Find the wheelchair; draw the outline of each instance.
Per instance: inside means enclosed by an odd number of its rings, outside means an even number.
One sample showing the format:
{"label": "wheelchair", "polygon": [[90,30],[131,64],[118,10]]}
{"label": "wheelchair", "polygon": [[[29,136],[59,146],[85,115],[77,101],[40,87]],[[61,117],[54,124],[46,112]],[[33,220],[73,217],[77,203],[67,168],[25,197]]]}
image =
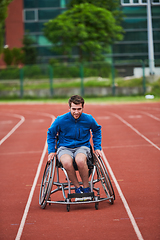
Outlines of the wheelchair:
{"label": "wheelchair", "polygon": [[[68,212],[70,211],[70,206],[74,204],[78,204],[95,203],[95,209],[98,210],[99,201],[100,202],[108,200],[111,205],[113,204],[115,199],[115,195],[113,187],[108,173],[104,163],[102,159],[93,152],[91,146],[91,159],[87,160],[88,168],[89,179],[89,183],[91,191],[90,193],[80,193],[82,194],[72,193],[75,188],[70,181],[67,173],[60,162],[58,160],[56,155],[54,159],[49,162],[47,162],[44,171],[41,184],[39,196],[39,204],[42,209],[45,209],[46,205],[57,204],[61,204],[65,205]],[[63,200],[57,199],[56,193],[62,192]],[[60,182],[60,171],[62,171],[64,180],[63,182]],[[104,196],[100,198],[100,187],[102,185],[103,194]],[[75,162],[73,163],[75,170],[79,170],[78,169]],[[75,201],[76,198],[83,199],[81,201]],[[89,200],[82,201],[84,199],[89,197]],[[79,182],[81,186],[83,182]],[[97,188],[98,183],[102,183],[98,186]],[[59,194],[58,197],[59,199]]]}

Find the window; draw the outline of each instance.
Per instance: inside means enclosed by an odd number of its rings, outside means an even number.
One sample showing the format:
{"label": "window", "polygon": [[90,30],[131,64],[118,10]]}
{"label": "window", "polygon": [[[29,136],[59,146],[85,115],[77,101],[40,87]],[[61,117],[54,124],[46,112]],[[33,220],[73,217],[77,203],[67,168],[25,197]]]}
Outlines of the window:
{"label": "window", "polygon": [[143,30],[139,31],[127,31],[125,34],[123,41],[135,41],[133,42],[138,41],[147,41],[147,31],[142,31]]}
{"label": "window", "polygon": [[45,36],[41,35],[39,35],[38,37],[37,35],[38,41],[38,45],[42,46],[46,45],[51,46],[52,44]]}
{"label": "window", "polygon": [[125,18],[122,24],[123,28],[126,29],[147,29],[147,18]]}
{"label": "window", "polygon": [[44,9],[42,10],[38,10],[38,14],[39,20],[48,20],[52,19],[56,17],[61,13],[61,9],[45,9],[47,10]]}
{"label": "window", "polygon": [[37,21],[38,20],[37,9],[33,9],[31,10],[24,10],[24,22],[30,21],[34,22],[32,21]]}
{"label": "window", "polygon": [[46,8],[52,7],[56,8],[61,7],[60,2],[60,0],[38,0],[37,2],[38,6],[37,7],[43,8],[48,7]]}
{"label": "window", "polygon": [[129,44],[125,44],[127,43],[121,44],[115,44],[113,48],[114,50],[114,55],[115,53],[128,54],[132,53],[132,55],[138,55],[136,54],[141,55],[143,53],[148,53],[148,43],[146,42],[147,43],[143,43]]}

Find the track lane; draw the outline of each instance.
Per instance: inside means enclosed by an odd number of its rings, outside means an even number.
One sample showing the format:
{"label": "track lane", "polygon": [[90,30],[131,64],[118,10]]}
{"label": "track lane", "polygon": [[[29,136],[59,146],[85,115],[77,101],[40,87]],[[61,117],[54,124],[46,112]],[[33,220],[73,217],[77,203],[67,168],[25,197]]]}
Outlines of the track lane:
{"label": "track lane", "polygon": [[1,226],[1,239],[13,239],[13,236],[15,236],[22,216],[27,198],[29,194],[29,189],[28,185],[31,186],[35,175],[38,162],[43,149],[44,140],[46,137],[46,130],[51,121],[49,117],[43,116],[45,122],[38,122],[39,116],[35,115],[34,117],[34,112],[32,112],[32,116],[30,115],[24,114],[26,119],[25,123],[18,128],[16,132],[9,137],[1,146],[0,151],[1,166],[0,170],[1,182],[0,180],[1,192],[1,214],[0,218]]}
{"label": "track lane", "polygon": [[[37,183],[41,169],[43,161],[47,151],[47,142],[45,142],[45,144],[40,160],[37,170],[34,180],[29,196],[25,208],[22,218],[18,231],[18,232],[15,239],[18,240],[20,239],[23,231],[26,220],[28,213],[31,203],[34,193]],[[53,120],[51,121],[52,123],[55,119],[56,118],[52,115],[43,113],[42,115],[50,117]]]}
{"label": "track lane", "polygon": [[[5,135],[0,141],[0,146],[6,139],[7,141],[7,137],[8,139],[16,130],[25,120],[24,116],[23,116],[16,114],[6,114],[4,115],[8,115],[15,118],[19,118],[21,120]],[[5,126],[6,125],[6,121],[4,121]]]}
{"label": "track lane", "polygon": [[[96,106],[92,109],[89,105],[85,111],[94,115],[102,118],[97,121],[104,127],[103,141],[104,151],[111,166],[133,213],[135,219],[145,239],[151,239],[153,236],[155,240],[158,235],[157,224],[159,217],[155,204],[157,197],[156,195],[157,191],[158,169],[155,171],[157,167],[157,150],[152,151],[152,146],[139,137],[135,137],[136,134],[119,121],[112,116],[109,116],[105,113],[114,109],[117,114],[119,114],[119,106]],[[89,236],[93,239],[116,239],[131,239],[137,239],[136,235],[116,189],[116,198],[115,205],[111,206],[106,203],[100,203],[98,212],[94,210],[94,205],[78,206],[71,207],[71,213],[66,213],[65,206],[49,205],[45,210],[41,210],[38,205],[39,185],[41,180],[42,172],[41,172],[28,214],[21,239],[44,239],[52,236],[56,239],[72,238],[77,239],[85,239]],[[26,191],[21,190],[22,199],[27,199],[32,183],[29,179],[33,179],[33,172],[36,173],[36,168],[40,154],[29,160],[29,168],[33,169],[24,180],[26,187]],[[45,109],[48,113],[52,113],[61,114],[67,109],[67,105],[60,106],[50,106],[46,105]],[[43,149],[44,143],[43,137],[43,144],[38,134],[36,138],[32,138],[32,145],[30,151],[32,151],[35,144]],[[19,205],[10,203],[8,205],[10,211],[18,210],[20,215],[25,210]],[[33,114],[36,111],[43,111],[42,106],[34,106]],[[152,196],[148,192],[148,186],[151,187],[153,183]],[[12,225],[9,227],[18,229],[18,225]],[[123,108],[127,109],[123,106],[120,110],[123,118]],[[31,110],[30,106],[26,106],[25,110]],[[152,158],[156,161],[154,163],[150,161]],[[153,168],[154,176],[150,173]],[[48,159],[46,155],[44,162]],[[27,129],[28,134],[32,133]],[[36,151],[40,150],[36,146]],[[29,152],[29,143],[27,149]],[[21,223],[18,220],[16,224]],[[154,207],[150,207],[151,203]],[[21,109],[19,113],[23,111]],[[117,134],[119,138],[117,140]],[[14,235],[12,230],[12,236]]]}
{"label": "track lane", "polygon": [[[147,234],[144,235],[146,239],[156,239],[159,233],[158,226],[159,212],[156,203],[160,197],[159,192],[159,188],[158,183],[160,179],[159,174],[160,165],[159,164],[159,149],[155,150],[153,148],[149,143],[148,145],[141,139],[136,137],[135,134],[128,129],[124,129],[127,127],[121,125],[118,121],[108,117],[108,123],[110,118],[111,122],[108,129],[107,125],[106,128],[109,136],[113,136],[111,138],[115,139],[117,134],[118,138],[117,141],[112,142],[111,149],[108,145],[105,150],[105,151],[113,167],[111,168],[115,169],[117,168],[115,164],[116,162],[119,167],[119,173],[123,175],[116,175],[119,180],[119,178],[123,180],[121,184],[123,190],[127,196],[127,198],[131,204],[131,210],[134,209],[134,216],[136,216],[135,212],[137,212],[134,206],[136,201],[133,200],[137,197],[137,202],[140,206],[139,205],[138,209],[144,209],[138,213],[143,212],[143,215],[139,218],[144,218],[149,229],[151,228],[155,234],[155,236]],[[148,131],[148,126],[146,123],[146,128],[144,122],[143,125],[137,125],[141,131]],[[127,116],[132,111],[126,111],[124,112],[117,110],[118,114],[124,117],[123,115]],[[159,124],[155,125],[154,122],[154,132],[153,130],[154,136],[159,129]],[[149,205],[147,204],[153,202],[154,207],[155,211],[153,211],[153,208],[148,210]],[[151,219],[142,217],[146,215],[147,211]],[[109,138],[104,137],[106,142],[110,143]],[[128,176],[124,174],[126,171],[125,166],[127,166]],[[118,158],[120,161],[120,166],[117,160]],[[137,141],[135,146],[134,138]],[[123,188],[125,184],[127,188]],[[146,229],[143,229],[146,234]],[[114,130],[112,126],[112,125],[114,125]],[[120,144],[123,143],[123,146]],[[137,146],[137,142],[139,143]],[[127,146],[127,148],[124,147]],[[123,183],[126,182],[126,184]],[[143,230],[142,233],[143,236]]]}

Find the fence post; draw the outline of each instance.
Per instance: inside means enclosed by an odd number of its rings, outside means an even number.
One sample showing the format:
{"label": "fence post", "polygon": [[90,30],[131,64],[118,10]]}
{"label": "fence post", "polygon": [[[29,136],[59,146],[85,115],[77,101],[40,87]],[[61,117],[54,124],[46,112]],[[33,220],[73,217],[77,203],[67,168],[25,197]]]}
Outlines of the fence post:
{"label": "fence post", "polygon": [[81,95],[83,98],[84,94],[84,70],[82,62],[80,66],[80,70],[81,84]]}
{"label": "fence post", "polygon": [[145,64],[143,60],[142,61],[142,65],[143,77],[142,81],[143,87],[143,93],[145,96],[146,90],[146,84],[145,71]]}
{"label": "fence post", "polygon": [[20,98],[23,98],[23,68],[20,68]]}
{"label": "fence post", "polygon": [[53,66],[49,65],[49,72],[50,86],[50,92],[52,98],[54,93],[53,84]]}
{"label": "fence post", "polygon": [[113,61],[112,59],[111,71],[112,79],[112,95],[115,96],[115,74]]}

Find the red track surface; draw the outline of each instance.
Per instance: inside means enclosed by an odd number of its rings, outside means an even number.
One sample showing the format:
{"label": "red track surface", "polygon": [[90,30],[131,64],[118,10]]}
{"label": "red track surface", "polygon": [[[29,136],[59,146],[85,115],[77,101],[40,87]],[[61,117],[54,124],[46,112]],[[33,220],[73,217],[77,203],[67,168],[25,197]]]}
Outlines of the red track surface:
{"label": "red track surface", "polygon": [[[160,239],[160,210],[159,206],[160,196],[160,103],[147,103],[146,104],[102,105],[85,105],[85,112],[92,114],[102,126],[103,136],[103,151],[114,175],[110,172],[111,178],[115,176],[117,182],[112,181],[116,195],[116,199],[114,205],[104,202],[99,203],[99,210],[96,211],[93,204],[79,205],[71,206],[69,214],[66,210],[66,206],[62,205],[55,205],[47,206],[45,210],[40,209],[38,202],[40,185],[45,164],[47,160],[47,153],[44,159],[38,180],[34,190],[33,185],[44,147],[46,138],[46,132],[52,121],[52,113],[55,117],[68,111],[68,106],[64,104],[58,105],[54,104],[20,105],[0,105],[0,141],[4,138],[18,122],[22,121],[22,116],[26,119],[20,125],[5,141],[1,142],[0,149],[0,160],[1,164],[0,173],[0,193],[1,197],[0,212],[0,240],[20,239],[24,240],[33,239],[39,240],[43,239],[72,239],[77,240],[88,239],[128,240],[141,239],[150,240]],[[28,211],[25,211],[28,198],[32,202],[28,206]],[[33,198],[31,198],[31,190],[33,190]]]}

